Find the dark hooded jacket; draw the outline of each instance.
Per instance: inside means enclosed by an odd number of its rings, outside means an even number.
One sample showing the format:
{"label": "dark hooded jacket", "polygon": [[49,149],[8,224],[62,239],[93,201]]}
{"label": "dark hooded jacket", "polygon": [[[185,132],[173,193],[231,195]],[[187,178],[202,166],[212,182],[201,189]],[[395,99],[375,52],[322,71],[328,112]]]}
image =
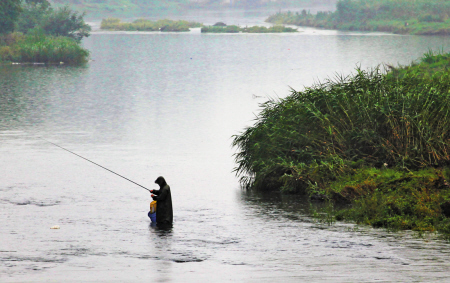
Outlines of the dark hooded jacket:
{"label": "dark hooded jacket", "polygon": [[153,190],[152,193],[156,195],[152,198],[157,201],[156,210],[156,223],[173,223],[173,213],[172,206],[171,193],[170,188],[163,177],[158,177],[155,182],[157,184],[161,187],[159,190]]}

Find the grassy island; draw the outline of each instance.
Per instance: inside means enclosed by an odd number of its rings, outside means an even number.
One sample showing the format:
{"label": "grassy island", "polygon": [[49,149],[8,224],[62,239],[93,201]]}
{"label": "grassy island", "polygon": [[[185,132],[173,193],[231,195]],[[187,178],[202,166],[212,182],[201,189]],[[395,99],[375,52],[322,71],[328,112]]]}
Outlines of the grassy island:
{"label": "grassy island", "polygon": [[124,22],[117,18],[108,18],[102,20],[101,25],[101,29],[105,30],[120,31],[154,31],[177,32],[185,32],[189,31],[189,28],[201,27],[202,23],[192,22],[181,20],[176,21],[165,19],[163,20],[153,21],[145,19],[138,19],[130,23]]}
{"label": "grassy island", "polygon": [[0,38],[0,61],[6,62],[25,63],[35,63],[58,64],[62,63],[69,64],[81,64],[87,62],[89,55],[89,51],[81,47],[79,43],[70,38],[61,36],[59,37],[41,35],[24,35],[20,33],[14,33]]}
{"label": "grassy island", "polygon": [[79,14],[67,7],[53,9],[47,0],[5,0],[0,3],[0,22],[0,62],[9,63],[53,63],[80,64],[86,62],[89,56],[89,51],[81,47],[81,42],[82,38],[89,36],[90,26],[85,23],[83,19],[84,14]]}
{"label": "grassy island", "polygon": [[190,30],[190,28],[196,28],[201,27],[201,33],[240,33],[238,32],[246,33],[272,33],[293,32],[297,32],[297,29],[281,26],[283,25],[277,25],[269,28],[261,26],[245,27],[241,27],[234,25],[228,25],[221,23],[223,25],[204,26],[203,24],[196,22],[190,22],[182,20],[175,21],[167,19],[155,21],[144,19],[139,19],[130,23],[124,22],[117,18],[108,18],[101,21],[101,29],[115,31],[154,31],[177,32],[186,32]]}
{"label": "grassy island", "polygon": [[312,14],[305,10],[300,13],[287,12],[277,13],[269,17],[266,21],[271,23],[288,24],[333,29],[346,30],[375,31],[390,32],[400,34],[435,35],[450,35],[450,2],[445,0],[382,0],[378,1],[360,0],[339,0],[337,3],[337,8],[335,12],[319,12],[316,14]]}
{"label": "grassy island", "polygon": [[450,54],[429,52],[417,63],[384,71],[379,68],[367,71],[357,69],[355,74],[320,83],[301,91],[293,90],[289,96],[278,101],[269,101],[263,104],[254,126],[248,128],[241,134],[234,137],[233,145],[239,149],[236,155],[237,171],[243,187],[258,190],[280,191],[284,193],[297,193],[315,200],[327,201],[331,204],[349,204],[348,208],[335,211],[333,217],[337,220],[348,220],[391,229],[410,229],[420,231],[439,231],[450,239]]}
{"label": "grassy island", "polygon": [[204,33],[240,33],[238,32],[247,33],[280,33],[293,32],[297,32],[297,29],[281,26],[283,25],[277,25],[269,28],[262,26],[245,27],[241,27],[234,25],[231,25],[227,26],[206,26],[202,27],[201,32]]}

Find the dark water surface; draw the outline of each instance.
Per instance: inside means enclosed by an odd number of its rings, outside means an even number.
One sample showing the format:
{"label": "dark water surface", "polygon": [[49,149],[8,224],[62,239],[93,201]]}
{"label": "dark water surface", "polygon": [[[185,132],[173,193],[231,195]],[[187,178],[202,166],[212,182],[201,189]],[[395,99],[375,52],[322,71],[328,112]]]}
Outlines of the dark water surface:
{"label": "dark water surface", "polygon": [[[442,37],[422,37],[338,32],[304,29],[300,34],[205,35],[196,30],[188,33],[95,33],[83,43],[92,53],[92,61],[84,67],[50,66],[0,66],[0,225],[0,282],[144,282],[305,282],[431,282],[446,282],[450,281],[449,244],[429,234],[422,240],[410,232],[393,233],[341,223],[330,226],[318,223],[311,218],[308,204],[289,196],[248,194],[240,190],[233,169],[231,137],[250,125],[260,103],[270,97],[287,96],[290,86],[297,90],[338,73],[349,74],[359,63],[364,69],[382,63],[407,64],[431,48],[450,48],[450,39]],[[150,198],[147,191],[60,149],[38,138],[39,136],[63,146],[150,188],[157,188],[153,182],[160,174],[165,177],[172,189],[175,222],[173,228],[163,229],[151,226],[147,215]],[[59,231],[49,228],[59,224]]]}

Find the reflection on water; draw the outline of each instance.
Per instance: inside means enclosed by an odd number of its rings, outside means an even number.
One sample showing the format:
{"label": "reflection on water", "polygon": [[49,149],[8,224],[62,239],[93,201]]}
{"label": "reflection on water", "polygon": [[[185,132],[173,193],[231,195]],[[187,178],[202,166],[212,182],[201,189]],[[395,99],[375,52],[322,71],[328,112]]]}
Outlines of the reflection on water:
{"label": "reflection on water", "polygon": [[170,236],[172,232],[173,224],[160,223],[158,224],[154,222],[151,222],[149,226],[150,231],[154,231],[155,234],[161,237],[165,237]]}
{"label": "reflection on water", "polygon": [[[232,172],[234,165],[230,137],[251,124],[260,104],[270,97],[288,95],[290,85],[297,89],[338,72],[350,73],[358,62],[363,68],[375,66],[381,62],[406,64],[432,47],[450,47],[450,39],[443,37],[419,37],[347,33],[303,29],[303,33],[292,35],[204,35],[197,33],[94,34],[83,43],[91,50],[93,61],[83,67],[55,66],[0,66],[0,170],[3,174],[0,186],[0,282],[44,281],[121,281],[142,282],[150,278],[157,282],[186,282],[235,281],[252,282],[287,281],[361,282],[386,281],[406,282],[419,281],[448,281],[449,245],[431,234],[422,240],[410,231],[393,233],[347,223],[337,223],[330,226],[311,219],[311,205],[297,196],[274,194],[263,194],[241,191],[237,179]],[[174,227],[154,227],[147,216],[150,196],[146,191],[38,138],[43,137],[152,189],[157,176],[164,175],[171,187],[174,210]],[[49,228],[59,224],[59,231]]]}

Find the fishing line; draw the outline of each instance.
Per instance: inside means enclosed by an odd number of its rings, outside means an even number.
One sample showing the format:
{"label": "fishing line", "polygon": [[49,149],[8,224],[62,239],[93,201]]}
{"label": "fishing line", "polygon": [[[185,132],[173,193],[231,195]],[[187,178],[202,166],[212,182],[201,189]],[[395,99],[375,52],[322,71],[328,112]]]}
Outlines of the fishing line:
{"label": "fishing line", "polygon": [[64,150],[75,155],[104,169],[126,180],[135,184],[149,191],[150,193],[150,189],[148,189],[145,187],[127,178],[109,169],[88,159],[82,156],[67,149],[54,143],[47,140],[41,137],[37,137],[47,142]]}

